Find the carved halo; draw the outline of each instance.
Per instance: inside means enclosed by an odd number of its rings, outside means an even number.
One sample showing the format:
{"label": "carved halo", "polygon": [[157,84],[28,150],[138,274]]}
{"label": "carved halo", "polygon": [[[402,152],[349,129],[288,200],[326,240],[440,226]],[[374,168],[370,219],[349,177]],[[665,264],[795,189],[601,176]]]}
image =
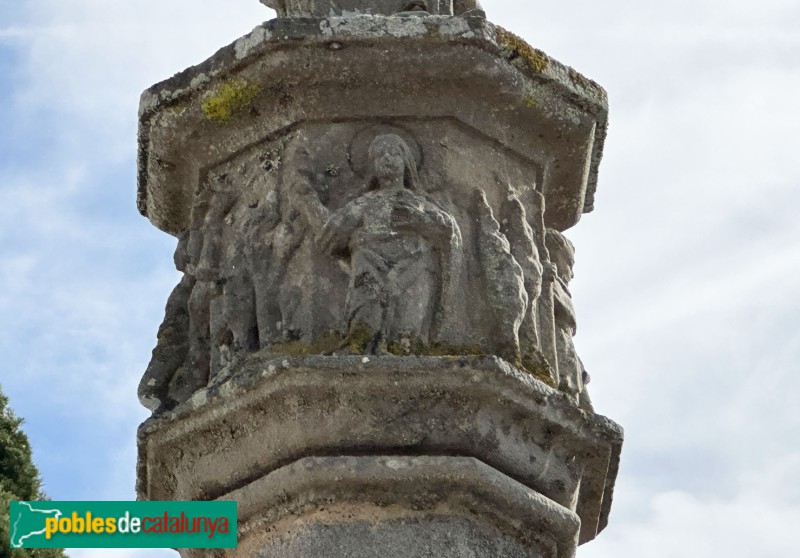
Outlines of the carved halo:
{"label": "carved halo", "polygon": [[348,159],[353,172],[362,179],[368,175],[368,153],[371,143],[377,136],[387,134],[395,134],[404,140],[409,147],[416,163],[418,173],[424,162],[421,146],[412,133],[407,130],[394,125],[382,123],[380,124],[372,124],[364,127],[355,133],[348,149]]}

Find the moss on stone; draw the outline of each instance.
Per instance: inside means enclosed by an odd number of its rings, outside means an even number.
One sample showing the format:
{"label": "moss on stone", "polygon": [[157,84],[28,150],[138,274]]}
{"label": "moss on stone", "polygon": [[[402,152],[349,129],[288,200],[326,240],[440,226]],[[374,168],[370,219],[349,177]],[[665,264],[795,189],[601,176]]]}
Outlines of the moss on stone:
{"label": "moss on stone", "polygon": [[599,84],[581,74],[573,68],[569,68],[568,73],[573,84],[582,88],[593,91],[605,98],[605,92]]}
{"label": "moss on stone", "polygon": [[532,94],[528,93],[523,96],[523,103],[529,108],[534,108],[538,107],[539,103],[538,99],[536,99]]}
{"label": "moss on stone", "polygon": [[585,88],[589,88],[593,82],[572,68],[569,68],[568,72],[571,79],[574,83],[578,84]]}
{"label": "moss on stone", "polygon": [[452,345],[440,342],[427,346],[422,354],[429,356],[482,356],[487,354],[486,350],[482,347],[476,344],[470,345]]}
{"label": "moss on stone", "polygon": [[532,348],[524,352],[521,359],[520,368],[533,376],[537,379],[557,389],[554,371],[541,353],[536,348]]}
{"label": "moss on stone", "polygon": [[430,22],[426,20],[423,20],[423,24],[425,25],[427,32],[429,36],[437,37],[441,35],[441,26],[436,23]]}
{"label": "moss on stone", "polygon": [[205,117],[213,122],[223,123],[229,121],[235,114],[240,112],[251,104],[261,91],[261,87],[256,84],[249,83],[241,79],[232,79],[225,82],[210,96],[204,100],[202,108]]}
{"label": "moss on stone", "polygon": [[298,341],[292,341],[272,344],[270,350],[273,354],[285,356],[305,356],[325,354],[330,354],[342,348],[345,344],[345,338],[340,332],[326,332],[312,342]]}
{"label": "moss on stone", "polygon": [[351,329],[347,337],[347,347],[352,354],[364,354],[366,351],[369,344],[375,337],[375,333],[367,324],[360,322],[351,328]]}
{"label": "moss on stone", "polygon": [[[332,354],[343,350],[351,354],[366,354],[375,338],[375,332],[366,324],[362,322],[354,326],[348,335],[333,331],[324,333],[312,342],[294,341],[273,344],[269,349],[272,354],[284,356],[297,357]],[[443,342],[428,344],[413,335],[402,342],[394,342],[380,348],[393,355],[400,356],[429,356],[450,359],[458,359],[466,356],[479,357],[489,354],[485,348],[478,344],[456,345]],[[533,348],[524,353],[521,358],[514,358],[512,364],[521,370],[530,374],[539,380],[553,387],[557,387],[553,370],[542,354],[537,349]]]}
{"label": "moss on stone", "polygon": [[405,356],[413,354],[412,350],[400,343],[389,343],[387,346],[387,352],[393,355],[401,356]]}
{"label": "moss on stone", "polygon": [[527,43],[524,39],[497,25],[496,35],[498,44],[510,53],[506,56],[510,60],[520,58],[537,73],[542,73],[549,66],[550,60],[548,56],[542,51],[534,48]]}
{"label": "moss on stone", "polygon": [[395,355],[402,356],[412,355],[419,356],[441,356],[439,357],[478,356],[485,355],[486,351],[480,346],[476,344],[470,345],[453,345],[441,342],[437,342],[432,344],[428,344],[417,338],[411,338],[405,343],[391,343],[387,348],[388,352]]}

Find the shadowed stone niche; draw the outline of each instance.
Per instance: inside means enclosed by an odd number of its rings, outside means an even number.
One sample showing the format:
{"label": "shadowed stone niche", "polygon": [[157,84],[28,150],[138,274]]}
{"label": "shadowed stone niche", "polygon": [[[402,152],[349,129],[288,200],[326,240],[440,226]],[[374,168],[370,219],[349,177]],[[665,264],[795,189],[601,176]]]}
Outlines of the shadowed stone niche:
{"label": "shadowed stone niche", "polygon": [[607,525],[622,440],[622,428],[593,411],[586,387],[589,377],[575,349],[576,315],[569,289],[575,249],[564,233],[592,208],[607,120],[606,94],[598,85],[488,21],[478,2],[455,0],[261,0],[279,14],[201,64],[145,91],[140,104],[138,207],[155,226],[177,238],[175,265],[184,275],[170,296],[151,360],[139,386],[139,399],[153,414],[139,430],[138,494],[143,499],[236,499],[240,506],[239,548],[230,551],[180,550],[183,557],[420,556],[571,557]]}

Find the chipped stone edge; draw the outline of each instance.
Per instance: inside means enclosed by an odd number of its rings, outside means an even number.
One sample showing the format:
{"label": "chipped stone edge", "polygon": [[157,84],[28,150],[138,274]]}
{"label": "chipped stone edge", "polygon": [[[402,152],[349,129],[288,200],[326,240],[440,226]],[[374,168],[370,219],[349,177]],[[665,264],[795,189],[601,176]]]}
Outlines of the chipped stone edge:
{"label": "chipped stone edge", "polygon": [[187,418],[202,410],[213,412],[218,408],[254,390],[264,381],[271,380],[300,371],[326,370],[355,372],[384,371],[388,373],[417,372],[436,374],[445,369],[470,369],[479,374],[464,378],[471,383],[482,381],[482,373],[497,373],[498,389],[522,395],[540,404],[559,410],[558,420],[582,425],[585,434],[596,436],[611,442],[622,441],[624,432],[621,426],[602,415],[585,411],[571,401],[567,395],[524,372],[497,356],[374,356],[364,361],[363,356],[326,356],[316,355],[301,357],[270,356],[265,353],[255,353],[246,357],[245,361],[234,364],[228,372],[223,371],[208,387],[197,391],[190,399],[171,410],[148,418],[140,427],[140,435],[149,434],[159,429],[164,425]]}

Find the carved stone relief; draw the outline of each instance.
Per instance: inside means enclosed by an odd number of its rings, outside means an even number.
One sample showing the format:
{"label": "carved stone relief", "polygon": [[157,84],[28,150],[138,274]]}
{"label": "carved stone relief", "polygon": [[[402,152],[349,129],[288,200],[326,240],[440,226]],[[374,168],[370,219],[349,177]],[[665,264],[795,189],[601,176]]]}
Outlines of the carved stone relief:
{"label": "carved stone relief", "polygon": [[390,346],[401,352],[410,352],[415,344],[427,346],[435,336],[444,311],[442,303],[451,287],[453,273],[461,258],[461,234],[455,219],[432,199],[426,196],[418,177],[416,161],[408,144],[397,134],[384,134],[376,137],[368,149],[368,175],[365,185],[366,191],[329,216],[321,232],[319,242],[324,251],[348,262],[350,276],[344,315],[349,340],[353,341],[360,335],[366,336],[364,347],[365,352],[387,351]]}
{"label": "carved stone relief", "polygon": [[584,370],[581,362],[577,355],[573,342],[577,326],[575,312],[568,285],[573,277],[574,255],[574,248],[571,242],[561,233],[549,228],[546,233],[546,243],[551,262],[546,271],[550,275],[553,288],[553,312],[555,328],[555,341],[559,382],[559,388],[578,399],[584,388]]}
{"label": "carved stone relief", "polygon": [[180,237],[175,260],[184,277],[171,295],[152,360],[140,385],[140,399],[150,410],[165,410],[188,399],[199,388],[226,380],[239,360],[259,351],[270,355],[347,354],[442,355],[495,354],[577,398],[582,390],[582,370],[572,342],[576,322],[567,285],[572,273],[572,247],[559,232],[544,229],[545,198],[535,187],[542,166],[509,151],[450,119],[382,122],[362,121],[303,123],[278,139],[256,144],[212,168],[201,178],[192,210],[191,228]]}

